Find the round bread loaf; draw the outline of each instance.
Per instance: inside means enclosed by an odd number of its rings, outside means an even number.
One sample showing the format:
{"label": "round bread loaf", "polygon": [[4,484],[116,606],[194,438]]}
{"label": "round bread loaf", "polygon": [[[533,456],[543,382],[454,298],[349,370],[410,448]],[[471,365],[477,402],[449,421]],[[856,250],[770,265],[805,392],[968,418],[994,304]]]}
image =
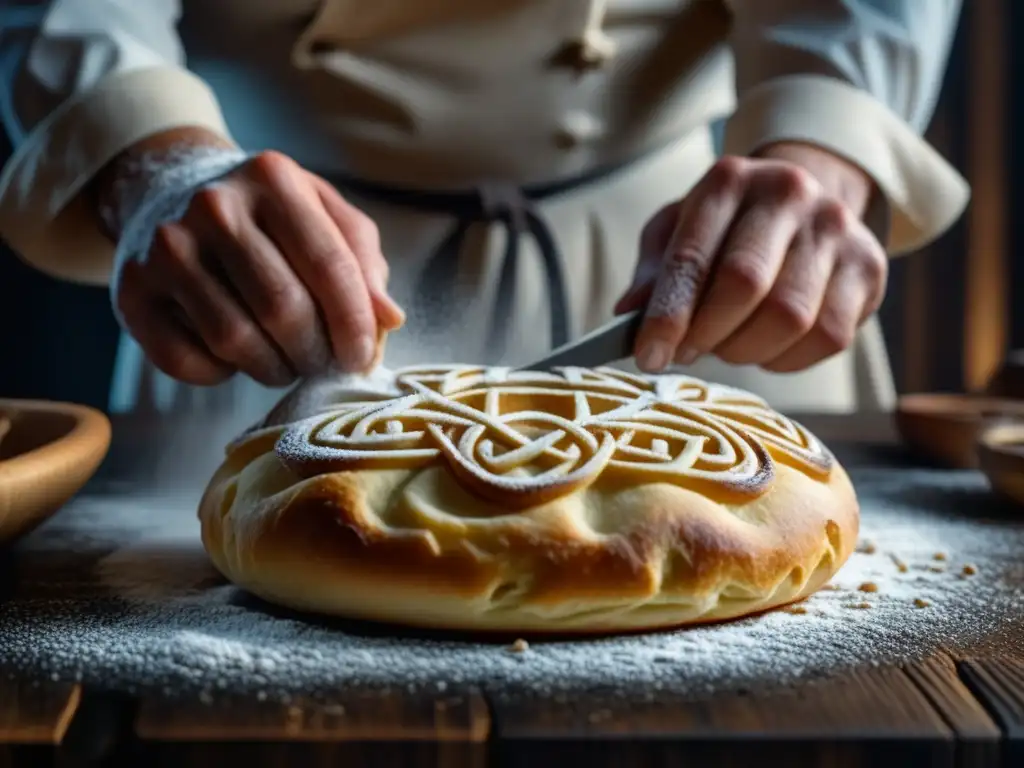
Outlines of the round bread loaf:
{"label": "round bread loaf", "polygon": [[679,375],[643,376],[610,369],[565,368],[543,373],[465,366],[437,366],[311,381],[291,392],[261,423],[230,444],[202,499],[199,512],[205,547],[222,574],[259,597],[296,609],[431,628],[537,633],[606,632],[659,628],[737,617],[799,600],[821,587],[847,559],[857,539],[859,515],[855,493],[843,468],[812,434],[749,393]]}

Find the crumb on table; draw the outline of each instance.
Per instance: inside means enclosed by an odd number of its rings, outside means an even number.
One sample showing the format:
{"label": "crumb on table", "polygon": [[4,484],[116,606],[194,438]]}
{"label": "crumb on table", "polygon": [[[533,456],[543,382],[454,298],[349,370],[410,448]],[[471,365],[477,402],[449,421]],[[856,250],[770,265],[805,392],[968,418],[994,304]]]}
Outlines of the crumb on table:
{"label": "crumb on table", "polygon": [[511,651],[517,653],[523,653],[529,649],[529,643],[524,639],[520,638],[515,640],[512,644],[510,648]]}
{"label": "crumb on table", "polygon": [[977,574],[977,568],[972,564],[964,564],[962,571],[963,576],[971,576]]}
{"label": "crumb on table", "polygon": [[936,561],[942,562],[947,560],[947,555],[943,552],[938,552],[934,554],[933,559]]}
{"label": "crumb on table", "polygon": [[907,573],[909,569],[908,565],[896,555],[891,555],[891,558],[897,569],[900,573]]}
{"label": "crumb on table", "polygon": [[863,582],[858,588],[859,591],[866,593],[878,593],[878,586],[873,582]]}
{"label": "crumb on table", "polygon": [[856,550],[860,553],[867,554],[875,554],[877,550],[876,546],[873,542],[869,541],[863,541]]}
{"label": "crumb on table", "polygon": [[859,602],[851,605],[849,607],[853,609],[869,609],[872,607],[870,603],[866,602]]}
{"label": "crumb on table", "polygon": [[796,615],[803,615],[808,613],[806,607],[797,605],[799,606],[787,606],[784,610],[788,613]]}
{"label": "crumb on table", "polygon": [[915,598],[914,605],[919,608],[925,608],[931,605],[930,601],[920,598]]}

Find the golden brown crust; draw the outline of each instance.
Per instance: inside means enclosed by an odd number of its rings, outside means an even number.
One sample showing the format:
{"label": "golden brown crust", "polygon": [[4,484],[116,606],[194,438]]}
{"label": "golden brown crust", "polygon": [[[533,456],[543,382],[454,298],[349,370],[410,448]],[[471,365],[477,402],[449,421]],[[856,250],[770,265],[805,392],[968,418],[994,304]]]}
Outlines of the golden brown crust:
{"label": "golden brown crust", "polygon": [[301,609],[436,628],[547,633],[613,631],[671,626],[736,617],[802,599],[825,583],[851,554],[858,531],[858,504],[846,473],[829,456],[828,469],[810,467],[794,460],[771,459],[772,482],[757,493],[735,494],[713,483],[635,482],[621,472],[603,473],[587,485],[526,508],[502,505],[498,497],[487,499],[443,462],[335,471],[323,466],[301,474],[275,448],[287,425],[268,425],[235,442],[206,490],[199,510],[205,545],[219,570],[260,597]]}

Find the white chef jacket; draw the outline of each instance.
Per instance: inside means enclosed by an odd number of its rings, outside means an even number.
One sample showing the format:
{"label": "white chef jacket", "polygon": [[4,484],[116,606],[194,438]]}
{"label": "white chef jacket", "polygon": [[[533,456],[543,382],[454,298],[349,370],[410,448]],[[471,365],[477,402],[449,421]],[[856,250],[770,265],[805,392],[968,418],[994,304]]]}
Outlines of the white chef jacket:
{"label": "white chef jacket", "polygon": [[[920,137],[934,107],[960,6],[958,0],[507,0],[289,0],[57,0],[51,3],[18,84],[18,113],[28,130],[0,174],[0,233],[26,261],[61,278],[99,284],[109,281],[112,251],[80,193],[100,168],[135,141],[171,127],[201,125],[250,149],[276,148],[328,178],[353,176],[403,188],[457,190],[495,182],[507,185],[545,184],[628,162],[628,167],[539,204],[564,261],[571,336],[582,334],[609,319],[614,301],[630,281],[641,226],[660,206],[683,195],[715,159],[709,124],[725,117],[724,152],[743,156],[775,141],[798,140],[824,147],[859,165],[875,180],[892,214],[887,249],[894,255],[920,247],[946,230],[961,213],[970,194],[961,176]],[[503,360],[514,365],[541,354],[551,345],[543,265],[535,243],[525,242],[512,283],[501,279],[507,231],[496,223],[472,226],[461,249],[450,300],[457,321],[430,335],[416,315],[389,342],[386,364],[484,360],[496,291],[514,291],[512,318],[503,320]],[[890,407],[895,393],[877,319],[870,320],[850,350],[801,373],[781,375],[704,358],[690,369],[697,375],[753,390],[783,409],[839,411]],[[151,368],[127,335],[119,352],[111,409],[229,402],[256,415],[279,395],[243,378],[204,392],[173,382]],[[349,194],[378,223],[392,271],[392,294],[406,308],[415,305],[428,257],[451,229],[450,217]]]}

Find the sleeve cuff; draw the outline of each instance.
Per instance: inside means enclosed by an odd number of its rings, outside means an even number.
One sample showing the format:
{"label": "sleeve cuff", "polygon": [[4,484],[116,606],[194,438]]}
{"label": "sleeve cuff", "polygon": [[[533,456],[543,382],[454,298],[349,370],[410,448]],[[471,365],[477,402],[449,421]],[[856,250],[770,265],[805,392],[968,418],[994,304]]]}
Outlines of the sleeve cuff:
{"label": "sleeve cuff", "polygon": [[963,212],[971,194],[966,180],[902,119],[864,91],[834,78],[814,75],[798,75],[773,79],[746,92],[725,127],[724,150],[728,154],[749,156],[769,144],[784,141],[800,141],[822,147],[861,167],[876,183],[889,204],[892,216],[887,250],[895,255],[918,249],[944,233]]}
{"label": "sleeve cuff", "polygon": [[115,245],[102,235],[94,214],[79,194],[97,172],[129,146],[156,133],[180,127],[200,127],[230,137],[214,93],[204,82],[186,70],[172,67],[152,67],[110,76],[87,92],[64,103],[43,121],[16,149],[0,173],[0,235],[27,263],[55,277],[82,283],[100,285],[108,283]]}

